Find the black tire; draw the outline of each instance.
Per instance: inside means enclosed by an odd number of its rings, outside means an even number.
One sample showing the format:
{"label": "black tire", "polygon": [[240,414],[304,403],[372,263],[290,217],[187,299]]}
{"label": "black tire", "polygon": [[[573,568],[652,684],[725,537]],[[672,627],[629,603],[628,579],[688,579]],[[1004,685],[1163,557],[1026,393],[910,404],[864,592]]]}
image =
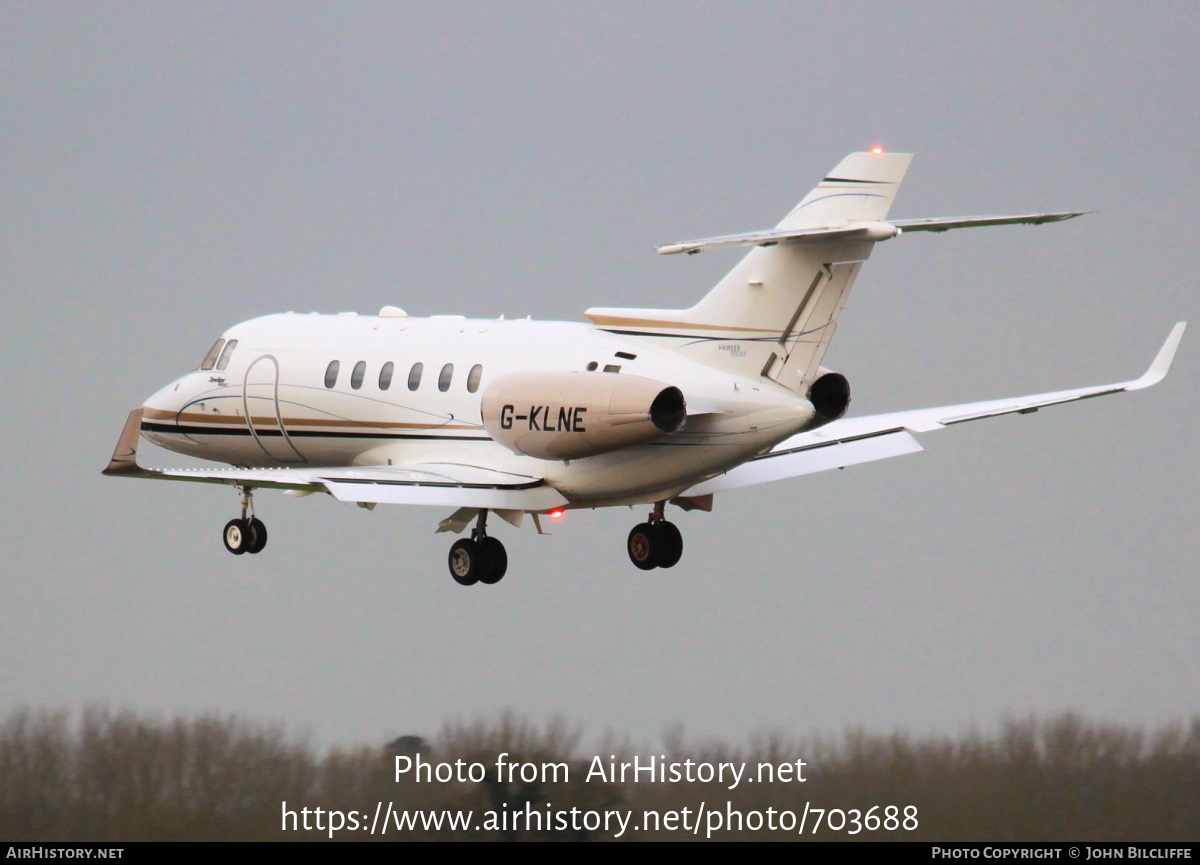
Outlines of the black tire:
{"label": "black tire", "polygon": [[489,566],[486,572],[480,576],[479,581],[490,586],[499,582],[505,575],[508,563],[507,554],[504,546],[498,539],[491,537],[485,537],[478,541],[489,562]]}
{"label": "black tire", "polygon": [[254,539],[252,528],[248,521],[237,518],[227,522],[223,532],[223,542],[228,551],[236,555],[241,555],[247,552],[252,544]]}
{"label": "black tire", "polygon": [[266,547],[268,535],[265,524],[259,518],[255,517],[250,519],[249,523],[250,531],[253,540],[245,552],[252,554],[258,554]]}
{"label": "black tire", "polygon": [[658,566],[658,559],[660,543],[656,527],[648,522],[635,526],[631,531],[627,540],[627,552],[632,563],[641,570],[651,570]]}
{"label": "black tire", "polygon": [[683,552],[683,539],[679,530],[673,523],[662,521],[655,525],[657,531],[659,545],[657,563],[660,568],[671,568],[679,562]]}
{"label": "black tire", "polygon": [[468,586],[478,583],[481,577],[488,572],[488,564],[486,551],[474,540],[468,538],[464,538],[455,542],[450,549],[448,560],[448,564],[451,575],[455,581],[461,585]]}

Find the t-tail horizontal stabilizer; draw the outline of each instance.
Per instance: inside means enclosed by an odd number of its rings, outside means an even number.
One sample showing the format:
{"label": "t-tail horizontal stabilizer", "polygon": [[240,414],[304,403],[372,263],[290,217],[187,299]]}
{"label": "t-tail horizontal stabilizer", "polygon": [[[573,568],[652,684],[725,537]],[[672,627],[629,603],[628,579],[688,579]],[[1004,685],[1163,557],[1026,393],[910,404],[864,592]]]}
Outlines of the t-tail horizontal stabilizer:
{"label": "t-tail horizontal stabilizer", "polygon": [[1037,225],[1068,220],[1085,214],[1090,211],[1054,212],[1017,215],[936,218],[843,223],[825,226],[770,230],[677,242],[656,247],[659,254],[696,253],[708,249],[742,246],[772,246],[783,242],[796,243],[822,243],[834,240],[860,240],[883,241],[904,233],[925,231],[938,232],[961,228],[1024,224]]}

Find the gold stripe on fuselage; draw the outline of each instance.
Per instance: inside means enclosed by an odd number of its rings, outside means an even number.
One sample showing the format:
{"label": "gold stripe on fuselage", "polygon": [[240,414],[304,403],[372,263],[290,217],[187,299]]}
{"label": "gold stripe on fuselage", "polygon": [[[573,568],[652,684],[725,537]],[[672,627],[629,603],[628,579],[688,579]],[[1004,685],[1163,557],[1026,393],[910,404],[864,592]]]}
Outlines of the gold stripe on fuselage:
{"label": "gold stripe on fuselage", "polygon": [[762,328],[730,326],[726,325],[693,323],[681,320],[660,320],[629,318],[613,316],[596,315],[588,317],[595,326],[604,328],[613,327],[640,327],[669,328],[677,330],[690,330],[736,332],[745,332],[779,334],[780,330],[776,328]]}
{"label": "gold stripe on fuselage", "polygon": [[[476,424],[448,423],[375,422],[338,419],[325,419],[283,418],[284,428],[305,427],[365,428],[400,429],[479,430],[481,426]],[[182,424],[204,424],[216,426],[246,426],[246,417],[239,415],[219,415],[215,413],[186,412],[180,413],[167,410],[146,408],[144,416],[145,420],[167,421]],[[273,416],[255,417],[250,418],[255,427],[277,426],[280,420]]]}

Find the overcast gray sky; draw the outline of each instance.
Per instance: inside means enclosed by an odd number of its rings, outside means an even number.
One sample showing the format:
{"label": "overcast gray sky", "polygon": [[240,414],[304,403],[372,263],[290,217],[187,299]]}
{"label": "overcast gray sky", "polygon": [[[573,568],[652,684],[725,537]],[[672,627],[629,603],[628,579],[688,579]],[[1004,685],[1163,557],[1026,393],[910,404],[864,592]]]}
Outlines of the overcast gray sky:
{"label": "overcast gray sky", "polygon": [[[847,725],[951,732],[1017,715],[1075,710],[1106,721],[1156,723],[1200,713],[1197,444],[1200,325],[1196,285],[1200,7],[1189,3],[496,3],[248,4],[0,2],[0,298],[6,450],[0,619],[0,713],[24,705],[233,712],[309,730],[318,743],[363,743],[512,709],[538,721],[559,713],[597,735],[609,727],[650,743],[676,721],[692,736],[740,740],[759,729],[836,732]],[[291,309],[372,312],[391,302],[412,312],[579,320],[588,305],[689,306],[735,263],[738,252],[658,258],[654,243],[770,227],[845,153],[877,144],[917,154],[892,215],[922,217],[1059,209],[1096,211],[1066,225],[915,235],[880,245],[858,281],[826,362],[850,377],[856,415],[1122,380],[1141,373],[1175,320],[1193,320],[1170,377],[1155,389],[924,435],[927,453],[719,496],[713,514],[679,514],[687,550],[675,570],[640,573],[626,560],[624,538],[642,511],[571,512],[548,538],[500,526],[511,566],[502,585],[464,590],[448,578],[441,509],[381,507],[371,513],[325,498],[257,497],[272,543],[260,557],[230,557],[218,538],[237,501],[227,488],[101,478],[127,410],[196,363],[223,328],[252,316]]]}

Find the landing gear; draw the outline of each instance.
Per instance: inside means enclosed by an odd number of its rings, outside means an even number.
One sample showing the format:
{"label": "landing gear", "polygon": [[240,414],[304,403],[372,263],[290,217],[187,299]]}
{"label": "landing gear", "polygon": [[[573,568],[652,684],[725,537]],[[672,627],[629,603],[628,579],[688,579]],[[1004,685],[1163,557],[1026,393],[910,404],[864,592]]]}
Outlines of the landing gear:
{"label": "landing gear", "polygon": [[508,563],[506,549],[499,540],[493,537],[485,536],[480,540],[479,544],[489,561],[489,567],[486,573],[480,576],[480,582],[489,585],[493,585],[499,582],[505,575]]}
{"label": "landing gear", "polygon": [[451,547],[448,560],[449,569],[454,580],[461,585],[468,586],[479,582],[483,575],[488,572],[488,558],[486,553],[478,542],[469,538],[463,538],[455,542]]}
{"label": "landing gear", "polygon": [[471,537],[459,539],[451,547],[448,559],[449,570],[454,580],[461,585],[467,586],[479,583],[494,585],[502,579],[507,569],[507,553],[502,543],[497,539],[486,535],[486,522],[487,510],[480,513],[476,527],[472,530]]}
{"label": "landing gear", "polygon": [[663,518],[663,502],[658,502],[650,516],[649,521],[635,526],[631,531],[627,540],[627,552],[634,565],[643,570],[651,570],[657,567],[668,568],[673,567],[680,560],[683,550],[683,539],[677,527]]}
{"label": "landing gear", "polygon": [[249,551],[254,538],[250,524],[245,520],[239,518],[231,520],[226,524],[223,534],[224,545],[229,552],[237,555],[241,555]]}
{"label": "landing gear", "polygon": [[242,517],[228,521],[223,532],[223,542],[228,551],[236,555],[241,555],[246,553],[257,554],[265,548],[268,536],[265,524],[253,514],[252,489],[239,486],[238,490],[241,501]]}
{"label": "landing gear", "polygon": [[658,555],[658,567],[665,568],[671,568],[679,562],[683,551],[683,539],[679,530],[674,524],[664,520],[655,525],[659,535],[658,539],[660,547]]}
{"label": "landing gear", "polygon": [[249,520],[251,533],[254,538],[254,540],[247,552],[254,554],[261,552],[265,547],[267,542],[267,530],[265,524],[258,517],[253,517]]}
{"label": "landing gear", "polygon": [[654,525],[650,523],[645,523],[635,526],[631,531],[627,540],[627,549],[630,559],[637,568],[644,570],[651,570],[658,566],[657,532]]}

